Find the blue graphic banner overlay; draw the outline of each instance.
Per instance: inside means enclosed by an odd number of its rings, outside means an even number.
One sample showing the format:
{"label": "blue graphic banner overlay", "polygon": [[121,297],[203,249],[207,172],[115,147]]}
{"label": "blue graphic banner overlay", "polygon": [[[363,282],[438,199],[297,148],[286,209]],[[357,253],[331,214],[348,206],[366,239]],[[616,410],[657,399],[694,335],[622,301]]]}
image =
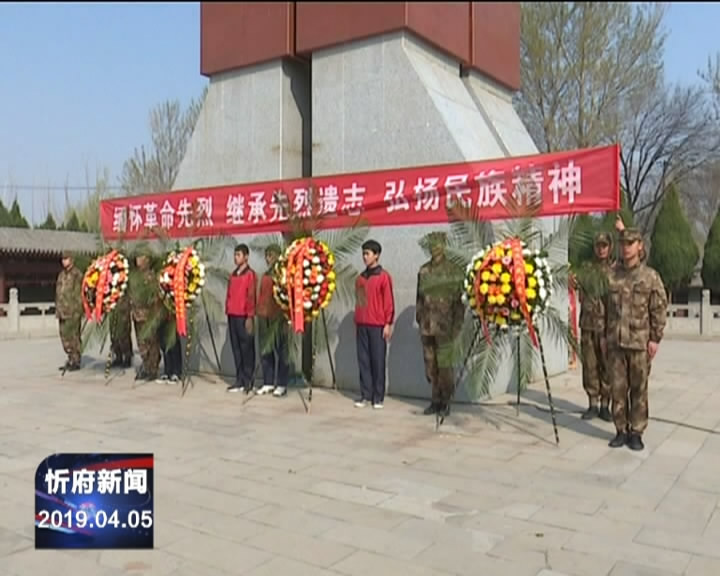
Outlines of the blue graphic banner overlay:
{"label": "blue graphic banner overlay", "polygon": [[35,477],[35,549],[152,549],[154,544],[153,476],[154,466],[153,454],[81,454],[70,453],[51,455],[38,465]]}

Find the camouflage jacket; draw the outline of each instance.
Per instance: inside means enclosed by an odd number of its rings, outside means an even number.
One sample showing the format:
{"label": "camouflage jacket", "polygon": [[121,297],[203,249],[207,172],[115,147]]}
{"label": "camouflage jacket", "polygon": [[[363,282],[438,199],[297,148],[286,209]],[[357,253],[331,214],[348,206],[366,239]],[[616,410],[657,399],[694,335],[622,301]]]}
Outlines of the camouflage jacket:
{"label": "camouflage jacket", "polygon": [[631,350],[645,350],[649,341],[658,342],[662,340],[666,321],[667,299],[665,288],[657,272],[643,263],[631,269],[619,266],[611,272],[609,279],[607,308],[606,313],[606,331],[608,346]]}
{"label": "camouflage jacket", "polygon": [[582,283],[580,289],[580,297],[581,307],[579,323],[580,329],[587,332],[602,332],[605,328],[605,320],[607,301],[607,281],[614,266],[607,262],[600,262],[595,260],[585,266],[583,277],[584,282],[596,284],[595,286],[583,288]]}
{"label": "camouflage jacket", "polygon": [[67,319],[75,317],[79,317],[83,314],[82,291],[83,274],[73,265],[70,269],[64,269],[59,273],[56,284],[56,297],[55,301],[56,311],[56,317],[60,319]]}
{"label": "camouflage jacket", "polygon": [[416,319],[422,336],[456,337],[461,332],[465,311],[462,299],[462,287],[463,273],[459,267],[445,260],[436,264],[430,261],[423,265],[418,272],[416,302]]}
{"label": "camouflage jacket", "polygon": [[[130,276],[128,287],[128,292],[132,315],[133,320],[142,322],[149,320],[157,315],[163,314],[163,309],[160,297],[158,280],[156,275],[151,268],[146,270],[135,270]],[[160,315],[156,320],[161,321]]]}

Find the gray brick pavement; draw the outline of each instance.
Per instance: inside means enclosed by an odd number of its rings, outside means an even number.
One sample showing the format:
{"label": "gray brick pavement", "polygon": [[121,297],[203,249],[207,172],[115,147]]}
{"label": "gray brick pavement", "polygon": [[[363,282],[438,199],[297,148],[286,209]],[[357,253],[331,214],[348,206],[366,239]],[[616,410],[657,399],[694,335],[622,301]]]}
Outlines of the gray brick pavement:
{"label": "gray brick pavement", "polygon": [[[435,576],[487,574],[493,576],[715,576],[720,573],[720,434],[720,350],[716,342],[665,341],[651,373],[650,424],[644,454],[607,448],[613,426],[600,421],[583,422],[575,412],[559,414],[561,446],[554,447],[549,415],[534,408],[505,406],[510,397],[496,398],[494,406],[458,407],[439,434],[434,431],[434,419],[421,416],[422,404],[390,397],[383,412],[354,409],[348,397],[325,390],[316,390],[311,414],[306,415],[298,397],[258,397],[242,406],[243,397],[225,394],[223,383],[199,380],[184,399],[175,386],[153,384],[135,386],[130,372],[104,383],[102,359],[85,358],[88,368],[61,378],[56,368],[64,357],[56,339],[0,341],[0,574],[11,576],[41,576],[51,565],[55,572],[85,576],[141,575],[164,576]],[[33,545],[33,503],[31,483],[36,465],[49,453],[66,451],[153,451],[156,457],[155,551],[35,551]],[[553,380],[557,407],[571,412],[585,407],[577,370]],[[526,393],[527,401],[544,402],[544,387],[538,384]]]}

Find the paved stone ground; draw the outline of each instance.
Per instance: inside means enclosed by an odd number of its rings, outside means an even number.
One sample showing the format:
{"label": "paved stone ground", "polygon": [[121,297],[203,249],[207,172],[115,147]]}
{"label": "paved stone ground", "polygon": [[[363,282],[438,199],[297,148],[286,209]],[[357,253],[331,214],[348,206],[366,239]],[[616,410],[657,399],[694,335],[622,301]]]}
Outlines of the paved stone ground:
{"label": "paved stone ground", "polygon": [[[433,419],[419,415],[422,404],[390,398],[383,412],[354,409],[348,398],[330,391],[316,391],[311,413],[307,416],[297,393],[282,399],[257,397],[242,406],[243,396],[226,394],[221,383],[198,382],[183,399],[177,387],[151,384],[133,388],[132,374],[119,375],[105,386],[101,362],[86,358],[89,368],[60,378],[56,369],[63,357],[57,340],[0,341],[0,575],[38,576],[52,571],[76,576],[135,575],[172,576],[433,576],[449,575],[530,576],[706,576],[720,575],[720,435],[720,343],[667,340],[653,367],[651,386],[651,421],[643,454],[607,448],[613,425],[581,421],[576,413],[585,405],[577,371],[553,381],[556,406],[569,412],[559,416],[561,445],[554,446],[549,415],[531,406],[520,409],[502,404],[511,398],[495,398],[496,406],[458,408],[438,434]],[[108,451],[154,451],[156,458],[155,551],[34,551],[32,478],[37,464],[51,452]],[[544,390],[536,386],[525,394],[528,401],[544,402]]]}

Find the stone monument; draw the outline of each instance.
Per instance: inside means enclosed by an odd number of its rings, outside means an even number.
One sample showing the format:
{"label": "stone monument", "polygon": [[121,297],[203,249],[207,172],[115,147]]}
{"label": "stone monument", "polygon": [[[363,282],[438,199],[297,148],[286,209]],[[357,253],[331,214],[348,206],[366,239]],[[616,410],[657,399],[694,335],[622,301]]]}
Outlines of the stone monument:
{"label": "stone monument", "polygon": [[[174,187],[182,189],[537,154],[536,147],[512,105],[512,94],[520,88],[520,3],[436,2],[425,3],[405,2],[288,2],[266,3],[237,2],[233,3],[201,3],[201,73],[209,78],[209,91]],[[424,234],[442,225],[371,229],[370,236],[385,246],[381,261],[395,279],[396,325],[388,356],[388,394],[429,398],[430,388],[425,380],[420,341],[414,322],[417,268],[427,259],[417,242]],[[335,301],[330,308],[337,325],[330,340],[340,388],[358,389],[358,381],[352,313]],[[568,353],[546,342],[546,354],[551,374],[567,370]],[[491,392],[503,392],[512,386],[512,368],[507,366]],[[317,369],[329,384],[327,358],[321,354]],[[254,254],[252,264],[259,271],[263,270],[262,254]],[[216,326],[216,341],[226,339],[226,327]],[[567,309],[567,295],[558,295],[558,308]],[[231,371],[230,357],[224,354],[223,370]],[[544,230],[553,230],[553,219],[543,219]],[[356,268],[363,269],[360,253]],[[462,391],[457,400],[469,399]]]}

